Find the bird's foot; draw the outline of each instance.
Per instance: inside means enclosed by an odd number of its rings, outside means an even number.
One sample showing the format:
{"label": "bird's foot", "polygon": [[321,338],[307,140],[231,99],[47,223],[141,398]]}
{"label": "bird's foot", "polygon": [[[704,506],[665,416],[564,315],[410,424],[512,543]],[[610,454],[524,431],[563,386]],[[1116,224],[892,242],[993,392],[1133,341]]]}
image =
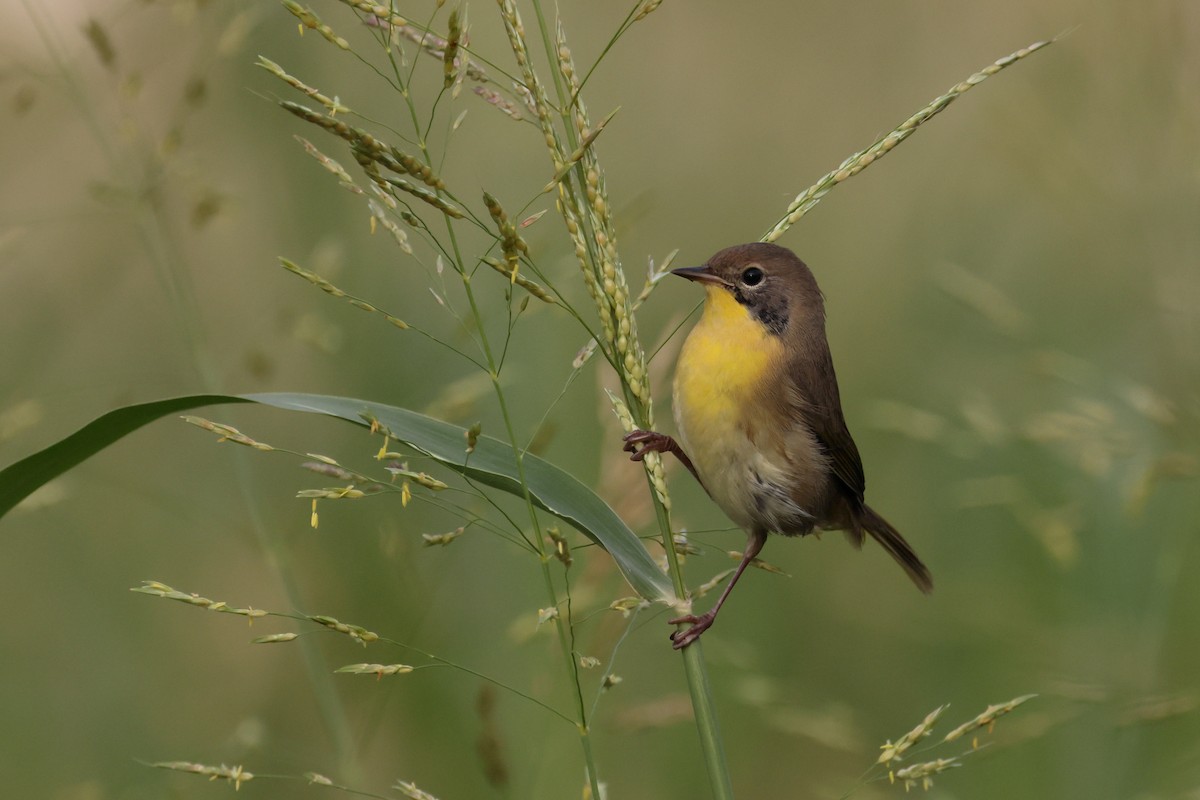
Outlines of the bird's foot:
{"label": "bird's foot", "polygon": [[640,463],[648,452],[673,453],[698,482],[704,485],[693,463],[674,438],[666,434],[638,429],[626,434],[623,438],[625,451],[631,453],[630,460]]}
{"label": "bird's foot", "polygon": [[700,615],[688,615],[670,620],[668,624],[688,624],[692,626],[684,630],[678,630],[671,634],[670,638],[674,649],[683,649],[699,638],[713,623],[716,615],[714,609]]}
{"label": "bird's foot", "polygon": [[623,450],[630,453],[630,461],[642,461],[647,453],[652,452],[662,453],[678,451],[678,446],[671,436],[653,431],[649,431],[638,429],[627,434],[623,437],[624,445]]}

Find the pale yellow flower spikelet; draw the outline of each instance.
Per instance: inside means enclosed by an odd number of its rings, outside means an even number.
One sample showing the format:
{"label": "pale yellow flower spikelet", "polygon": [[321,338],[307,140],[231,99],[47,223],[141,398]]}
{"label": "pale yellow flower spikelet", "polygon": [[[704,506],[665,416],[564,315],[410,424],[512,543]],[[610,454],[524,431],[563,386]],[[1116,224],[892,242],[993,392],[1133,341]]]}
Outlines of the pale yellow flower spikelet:
{"label": "pale yellow flower spikelet", "polygon": [[[643,459],[643,464],[650,478],[656,494],[665,509],[669,512],[671,508],[671,503],[665,479],[665,468],[660,454],[653,452],[647,452]],[[606,391],[614,411],[626,433],[636,430],[636,424],[628,407],[623,400],[610,391]]]}
{"label": "pale yellow flower spikelet", "polygon": [[913,729],[901,737],[894,743],[889,741],[882,746],[882,752],[878,759],[877,764],[887,765],[896,760],[900,759],[903,754],[915,744],[922,739],[929,736],[933,727],[947,706],[943,705],[931,712]]}
{"label": "pale yellow flower spikelet", "polygon": [[311,8],[301,6],[293,0],[283,0],[283,7],[297,17],[300,25],[301,36],[306,28],[314,30],[331,43],[343,50],[350,50],[350,46],[347,40],[338,35],[313,12]]}
{"label": "pale yellow flower spikelet", "polygon": [[158,768],[190,773],[204,776],[211,780],[224,779],[234,784],[235,791],[240,789],[240,785],[254,779],[254,774],[247,771],[240,765],[231,767],[225,765],[213,766],[190,762],[176,761],[172,762],[158,762],[151,765]]}
{"label": "pale yellow flower spikelet", "polygon": [[914,764],[896,771],[891,779],[901,781],[905,787],[906,791],[919,785],[926,791],[933,786],[932,776],[946,771],[951,768],[963,766],[957,758],[940,758],[931,761]]}
{"label": "pale yellow flower spikelet", "polygon": [[986,727],[990,729],[995,723],[997,719],[1011,712],[1024,703],[1036,697],[1036,694],[1028,694],[1013,699],[1003,703],[990,705],[980,714],[946,734],[943,741],[950,742],[958,739],[967,733]]}

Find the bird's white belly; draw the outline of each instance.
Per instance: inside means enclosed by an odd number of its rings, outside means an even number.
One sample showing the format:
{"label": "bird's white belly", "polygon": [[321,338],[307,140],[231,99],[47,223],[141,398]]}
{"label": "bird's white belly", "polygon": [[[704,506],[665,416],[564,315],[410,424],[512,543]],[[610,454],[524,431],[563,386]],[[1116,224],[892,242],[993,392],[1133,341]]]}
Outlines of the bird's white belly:
{"label": "bird's white belly", "polygon": [[748,436],[744,427],[736,424],[700,425],[689,414],[681,413],[677,405],[675,416],[685,452],[690,456],[704,486],[711,497],[733,522],[745,529],[764,528],[768,530],[793,534],[807,532],[815,521],[812,515],[793,501],[789,488],[794,481],[779,454]]}

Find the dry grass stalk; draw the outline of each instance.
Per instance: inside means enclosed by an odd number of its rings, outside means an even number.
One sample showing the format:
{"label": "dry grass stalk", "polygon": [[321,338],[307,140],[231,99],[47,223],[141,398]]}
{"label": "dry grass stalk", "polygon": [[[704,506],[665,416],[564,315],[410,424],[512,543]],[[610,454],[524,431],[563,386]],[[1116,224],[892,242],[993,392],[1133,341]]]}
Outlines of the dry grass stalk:
{"label": "dry grass stalk", "polygon": [[638,10],[632,21],[637,22],[642,20],[657,9],[661,4],[663,0],[646,0]]}
{"label": "dry grass stalk", "polygon": [[534,70],[530,60],[525,38],[524,27],[513,0],[499,0],[502,20],[515,58],[521,70],[525,88],[530,94],[534,112],[544,136],[546,146],[554,161],[556,171],[561,168],[564,149],[559,142],[559,138],[550,113],[550,105],[543,87]]}
{"label": "dry grass stalk", "polygon": [[379,639],[377,634],[359,626],[340,622],[336,619],[325,615],[312,615],[305,617],[313,622],[340,633],[347,635],[364,646]]}
{"label": "dry grass stalk", "polygon": [[460,45],[463,35],[463,29],[460,25],[459,13],[458,9],[454,9],[450,14],[448,22],[448,35],[442,56],[444,73],[443,82],[443,87],[448,89],[455,84],[458,73],[456,62]]}
{"label": "dry grass stalk", "polygon": [[[586,204],[583,218],[594,244],[584,272],[594,271],[593,277],[605,301],[597,306],[601,311],[603,327],[614,361],[632,395],[645,410],[646,422],[650,423],[652,403],[648,384],[645,354],[641,348],[629,293],[617,246],[615,227],[610,211],[606,187],[594,146],[595,136],[604,125],[592,130],[586,107],[579,96],[580,85],[570,49],[567,44],[564,30],[560,23],[557,29],[556,53],[560,72],[571,96],[570,111],[577,133],[584,142],[578,153],[578,161],[583,173],[582,188]],[[573,195],[560,183],[560,200],[566,195]],[[564,169],[562,165],[557,165],[556,174]],[[575,152],[567,158],[576,158]]]}
{"label": "dry grass stalk", "polygon": [[235,790],[240,790],[240,785],[254,779],[254,774],[247,771],[240,765],[231,767],[225,765],[213,766],[181,761],[152,763],[153,767],[202,775],[212,780],[224,779],[234,784]]}
{"label": "dry grass stalk", "polygon": [[392,187],[400,188],[456,218],[464,217],[461,211],[434,193],[413,185],[402,179],[380,175],[377,164],[396,174],[411,176],[434,190],[445,190],[445,184],[428,166],[416,158],[394,146],[381,141],[372,134],[331,116],[322,114],[302,105],[289,101],[281,101],[280,106],[296,116],[337,136],[350,144],[356,160],[372,180],[383,190],[390,193]]}
{"label": "dry grass stalk", "polygon": [[315,30],[328,41],[343,50],[351,50],[350,46],[347,40],[338,35],[314,13],[311,8],[302,6],[292,0],[283,0],[282,4],[287,10],[298,18],[300,25],[300,33],[303,34],[305,28]]}
{"label": "dry grass stalk", "polygon": [[333,671],[337,673],[358,674],[372,674],[379,678],[410,673],[415,669],[411,665],[397,664],[358,663],[344,666]]}
{"label": "dry grass stalk", "polygon": [[229,442],[249,447],[262,451],[272,451],[276,449],[271,445],[257,441],[230,426],[213,422],[203,418],[191,415],[182,415],[181,419],[188,423],[219,435],[218,442]]}
{"label": "dry grass stalk", "polygon": [[[660,502],[668,512],[671,508],[671,503],[665,479],[665,469],[660,453],[649,452],[645,455],[643,462],[646,470],[649,474],[656,494]],[[623,400],[611,391],[606,391],[614,411],[624,431],[628,433],[636,429],[637,425],[630,410]]]}
{"label": "dry grass stalk", "polygon": [[1054,40],[1047,40],[1034,43],[998,60],[955,86],[904,121],[895,129],[867,148],[847,158],[838,168],[824,176],[794,199],[779,222],[762,237],[762,241],[774,242],[825,196],[835,186],[855,175],[885,155],[915,132],[917,128],[938,114],[960,96],[989,77],[1033,53],[1051,44]]}
{"label": "dry grass stalk", "polygon": [[354,184],[353,179],[347,171],[335,160],[325,155],[308,140],[296,135],[294,138],[301,143],[307,153],[315,159],[325,169],[338,178],[340,183],[357,194],[364,194],[363,190]]}
{"label": "dry grass stalk", "polygon": [[933,783],[932,776],[944,772],[948,769],[963,766],[957,758],[943,758],[931,761],[914,764],[896,771],[893,776],[892,780],[899,780],[904,784],[906,791],[919,785],[926,790],[931,788]]}
{"label": "dry grass stalk", "polygon": [[736,570],[736,568],[730,568],[715,575],[708,581],[692,590],[689,594],[690,599],[695,600],[703,597],[723,584]]}
{"label": "dry grass stalk", "polygon": [[641,597],[635,596],[630,596],[611,602],[608,607],[612,610],[620,612],[622,616],[628,618],[634,610],[646,607],[650,604]]}
{"label": "dry grass stalk", "polygon": [[[413,26],[404,23],[399,25],[393,25],[395,32],[400,36],[418,45],[425,54],[444,61],[448,45],[448,41],[428,31],[421,30]],[[457,67],[466,77],[481,83],[492,81],[480,64],[468,58],[463,58],[461,52],[457,57]]]}
{"label": "dry grass stalk", "polygon": [[365,492],[352,486],[343,487],[314,489],[304,489],[297,492],[296,497],[307,499],[328,499],[332,500],[341,499],[360,499],[366,496]]}
{"label": "dry grass stalk", "polygon": [[371,220],[372,234],[377,223],[392,234],[393,238],[402,251],[410,255],[414,252],[408,241],[408,234],[390,217],[382,206],[374,200],[368,200],[368,206],[372,215]]}
{"label": "dry grass stalk", "polygon": [[569,543],[556,526],[551,526],[546,529],[546,533],[552,544],[554,554],[556,558],[568,568],[572,566],[573,562],[573,558],[571,554]]}
{"label": "dry grass stalk", "polygon": [[221,613],[228,613],[247,617],[251,622],[257,618],[268,616],[271,612],[259,609],[231,607],[223,601],[215,601],[197,594],[178,591],[167,585],[156,581],[145,581],[142,586],[129,589],[131,591],[169,599]]}
{"label": "dry grass stalk", "polygon": [[417,787],[415,783],[403,781],[397,781],[392,788],[400,793],[409,800],[437,800],[437,798]]}
{"label": "dry grass stalk", "polygon": [[595,140],[619,110],[618,108],[609,113],[595,128],[585,128],[582,132],[582,139],[580,145],[566,158],[563,166],[550,182],[542,189],[543,193],[548,193],[570,174],[572,168],[584,158]]}
{"label": "dry grass stalk", "polygon": [[381,176],[377,170],[371,169],[367,162],[359,161],[371,178],[382,188],[393,187],[401,190],[455,219],[463,219],[466,215],[456,206],[429,190],[411,183],[402,178],[391,176]]}
{"label": "dry grass stalk", "polygon": [[515,283],[517,279],[520,259],[522,253],[528,253],[528,246],[524,239],[520,236],[497,199],[488,192],[484,192],[483,196],[484,204],[497,227],[500,238],[500,244],[509,268],[511,282]]}
{"label": "dry grass stalk", "polygon": [[511,280],[530,294],[543,302],[551,304],[557,304],[558,300],[539,284],[526,278],[518,273],[514,275],[508,265],[493,258],[483,258],[483,262],[493,269]]}
{"label": "dry grass stalk", "polygon": [[463,535],[465,531],[465,527],[460,527],[452,531],[440,534],[422,534],[425,547],[438,546],[446,546],[456,539]]}
{"label": "dry grass stalk", "polygon": [[341,0],[344,4],[353,8],[384,24],[399,28],[408,24],[406,19],[396,14],[387,6],[370,3],[363,0]]}
{"label": "dry grass stalk", "polygon": [[473,88],[473,92],[488,103],[501,111],[514,120],[520,121],[524,119],[522,113],[513,102],[498,92],[485,86],[480,85]]}
{"label": "dry grass stalk", "polygon": [[321,104],[328,109],[331,115],[349,112],[349,108],[341,104],[337,98],[330,98],[288,73],[278,64],[260,55],[256,64],[277,77],[295,89]]}
{"label": "dry grass stalk", "polygon": [[279,259],[281,266],[312,284],[326,293],[338,298],[344,299],[353,306],[361,310],[380,315],[394,326],[403,330],[408,329],[410,326],[402,320],[381,310],[375,306],[345,292],[317,274],[304,270],[289,260],[281,257]]}
{"label": "dry grass stalk", "polygon": [[984,712],[948,733],[944,738],[943,742],[951,742],[974,730],[986,727],[990,728],[998,718],[1010,713],[1025,702],[1036,697],[1036,694],[1027,694],[1002,703],[988,706]]}

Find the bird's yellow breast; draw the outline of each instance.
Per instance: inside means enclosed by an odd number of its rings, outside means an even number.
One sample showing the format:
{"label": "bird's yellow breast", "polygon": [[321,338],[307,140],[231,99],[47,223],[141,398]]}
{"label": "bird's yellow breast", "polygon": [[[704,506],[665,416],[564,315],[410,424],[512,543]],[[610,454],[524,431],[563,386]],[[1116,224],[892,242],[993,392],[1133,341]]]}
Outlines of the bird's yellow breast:
{"label": "bird's yellow breast", "polygon": [[762,461],[764,456],[754,439],[763,411],[764,382],[778,375],[777,366],[784,353],[783,342],[760,322],[723,287],[709,285],[703,315],[684,343],[677,364],[674,383],[674,406],[676,423],[684,445],[711,496],[736,523],[747,525],[752,488],[749,484],[755,471],[768,480],[776,477],[776,466]]}

